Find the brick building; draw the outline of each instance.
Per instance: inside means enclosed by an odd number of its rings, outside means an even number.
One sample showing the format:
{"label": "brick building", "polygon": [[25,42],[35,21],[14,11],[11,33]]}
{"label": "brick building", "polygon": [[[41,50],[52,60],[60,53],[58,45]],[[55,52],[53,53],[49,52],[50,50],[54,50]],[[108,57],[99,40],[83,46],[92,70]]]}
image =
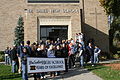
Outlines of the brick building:
{"label": "brick building", "polygon": [[4,50],[6,47],[7,46],[12,46],[14,42],[14,30],[17,24],[18,19],[20,15],[24,18],[24,37],[25,41],[29,40],[32,42],[38,41],[42,39],[42,40],[51,39],[55,40],[59,37],[61,39],[66,39],[75,38],[75,34],[81,32],[83,32],[85,36],[85,42],[92,38],[95,40],[95,44],[97,44],[103,51],[108,52],[109,52],[109,39],[108,34],[109,36],[108,20],[103,8],[100,5],[99,0],[0,0],[0,50]]}

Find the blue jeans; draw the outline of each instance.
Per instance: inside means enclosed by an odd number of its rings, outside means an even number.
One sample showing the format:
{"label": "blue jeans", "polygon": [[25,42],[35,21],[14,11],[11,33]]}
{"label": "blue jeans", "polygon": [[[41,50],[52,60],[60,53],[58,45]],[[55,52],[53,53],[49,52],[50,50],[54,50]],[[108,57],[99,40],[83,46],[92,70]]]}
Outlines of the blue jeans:
{"label": "blue jeans", "polygon": [[92,54],[90,59],[92,64],[94,64],[94,54],[93,56]]}
{"label": "blue jeans", "polygon": [[94,54],[94,63],[98,63],[99,61],[99,57],[98,59],[99,54]]}
{"label": "blue jeans", "polygon": [[8,61],[9,59],[9,64],[12,65],[12,61],[9,55]]}
{"label": "blue jeans", "polygon": [[84,65],[84,58],[82,54],[80,57],[80,64],[82,68]]}
{"label": "blue jeans", "polygon": [[22,64],[22,79],[24,80],[28,80],[27,68],[27,64]]}
{"label": "blue jeans", "polygon": [[9,64],[9,56],[5,56],[5,64]]}
{"label": "blue jeans", "polygon": [[12,71],[14,74],[17,70],[16,71],[17,67],[17,62],[12,60]]}

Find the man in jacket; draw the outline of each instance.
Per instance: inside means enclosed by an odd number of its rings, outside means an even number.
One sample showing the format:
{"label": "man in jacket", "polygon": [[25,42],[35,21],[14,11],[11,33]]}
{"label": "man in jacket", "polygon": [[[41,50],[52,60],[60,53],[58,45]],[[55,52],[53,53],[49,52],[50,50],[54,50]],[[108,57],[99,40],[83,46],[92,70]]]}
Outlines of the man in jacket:
{"label": "man in jacket", "polygon": [[12,71],[14,74],[17,70],[17,64],[18,60],[16,47],[17,46],[13,45],[13,50],[12,48],[11,53],[12,65]]}

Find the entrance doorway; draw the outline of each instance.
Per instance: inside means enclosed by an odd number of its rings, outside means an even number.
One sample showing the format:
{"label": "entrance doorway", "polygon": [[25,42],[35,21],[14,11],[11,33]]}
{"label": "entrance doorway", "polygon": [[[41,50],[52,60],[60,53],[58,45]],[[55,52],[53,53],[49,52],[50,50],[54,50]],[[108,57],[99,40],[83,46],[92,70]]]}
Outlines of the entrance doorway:
{"label": "entrance doorway", "polygon": [[68,26],[66,25],[60,25],[60,26],[58,25],[54,26],[56,25],[51,26],[53,25],[48,26],[47,25],[43,26],[40,26],[40,39],[43,40],[55,40],[53,41],[57,40],[58,37],[60,40],[64,40],[68,39]]}

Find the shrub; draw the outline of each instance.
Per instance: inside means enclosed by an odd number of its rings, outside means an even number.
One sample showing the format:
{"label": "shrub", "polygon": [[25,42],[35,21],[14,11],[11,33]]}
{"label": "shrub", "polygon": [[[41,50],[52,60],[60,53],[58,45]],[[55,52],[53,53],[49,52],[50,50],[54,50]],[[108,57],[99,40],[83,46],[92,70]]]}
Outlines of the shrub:
{"label": "shrub", "polygon": [[0,54],[4,54],[4,51],[0,51]]}
{"label": "shrub", "polygon": [[4,51],[0,51],[0,62],[5,60],[3,59],[5,58],[4,55]]}
{"label": "shrub", "polygon": [[120,57],[120,55],[118,54],[114,54],[113,57],[115,59],[119,59]]}
{"label": "shrub", "polygon": [[105,60],[112,59],[113,54],[112,53],[102,52],[101,52],[99,57],[101,61]]}

